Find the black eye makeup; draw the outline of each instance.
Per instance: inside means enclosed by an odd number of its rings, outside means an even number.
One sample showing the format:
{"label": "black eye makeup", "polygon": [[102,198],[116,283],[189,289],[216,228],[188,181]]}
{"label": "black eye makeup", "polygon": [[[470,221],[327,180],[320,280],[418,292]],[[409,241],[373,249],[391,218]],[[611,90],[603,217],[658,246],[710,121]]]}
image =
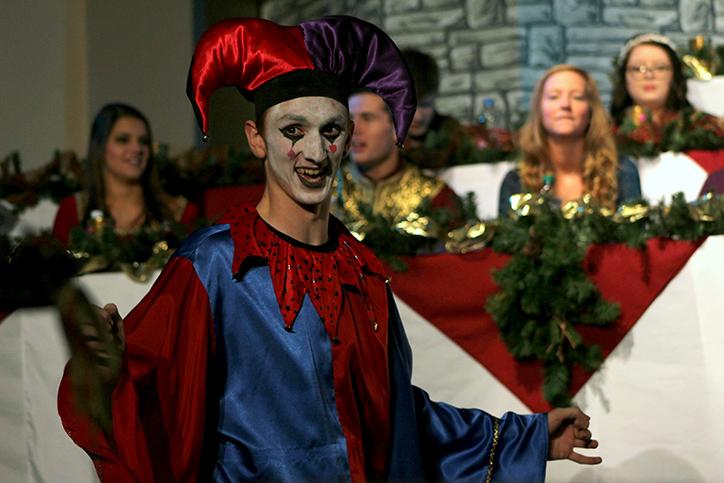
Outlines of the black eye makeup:
{"label": "black eye makeup", "polygon": [[336,123],[331,123],[322,127],[320,131],[323,137],[325,137],[331,144],[338,138],[342,131],[342,129],[340,125]]}
{"label": "black eye makeup", "polygon": [[298,124],[294,124],[287,126],[280,129],[279,130],[284,137],[290,140],[294,143],[301,139],[304,134],[301,128]]}

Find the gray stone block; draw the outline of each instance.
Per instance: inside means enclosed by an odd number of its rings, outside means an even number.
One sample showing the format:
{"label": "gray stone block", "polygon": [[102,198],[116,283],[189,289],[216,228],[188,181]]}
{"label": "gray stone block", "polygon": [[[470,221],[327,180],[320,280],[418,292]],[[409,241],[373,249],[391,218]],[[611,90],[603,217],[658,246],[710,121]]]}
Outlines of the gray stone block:
{"label": "gray stone block", "polygon": [[456,71],[476,69],[478,67],[477,56],[477,52],[478,48],[476,44],[471,44],[451,48],[449,57],[451,69]]}
{"label": "gray stone block", "polygon": [[467,16],[467,23],[470,27],[475,28],[500,24],[505,21],[505,10],[506,6],[504,0],[465,0]]}
{"label": "gray stone block", "polygon": [[509,123],[511,129],[515,129],[522,125],[525,120],[530,109],[530,100],[532,95],[531,91],[515,90],[504,93],[507,102]]}
{"label": "gray stone block", "polygon": [[587,56],[597,55],[612,58],[617,55],[624,42],[598,41],[589,41],[587,42],[582,42],[568,43],[566,47],[568,55],[582,55]]}
{"label": "gray stone block", "polygon": [[506,19],[509,24],[526,24],[547,23],[552,21],[553,14],[551,5],[546,3],[542,4],[537,4],[524,5],[516,4],[509,5],[506,10]]}
{"label": "gray stone block", "polygon": [[605,7],[603,13],[603,17],[604,23],[619,26],[634,27],[648,31],[660,29],[666,27],[674,28],[678,27],[678,13],[674,10],[657,10],[637,8],[619,7]]}
{"label": "gray stone block", "polygon": [[412,33],[403,33],[391,34],[391,36],[396,43],[401,46],[421,48],[429,46],[439,45],[445,41],[445,33],[442,31],[432,31],[434,32]]}
{"label": "gray stone block", "polygon": [[362,1],[348,0],[348,8],[346,14],[356,16],[366,20],[379,26],[383,25],[383,19],[385,18],[383,0],[366,0]]}
{"label": "gray stone block", "polygon": [[292,25],[298,23],[299,13],[298,9],[291,9],[291,2],[287,1],[276,1],[274,2],[266,2],[262,4],[261,11],[261,16],[276,22],[287,25]]}
{"label": "gray stone block", "polygon": [[[289,10],[290,12],[297,12],[300,20],[315,18],[330,14],[330,8],[333,7],[328,0],[313,0],[303,5],[300,5],[296,2],[291,2]],[[340,5],[338,1],[337,5]]]}
{"label": "gray stone block", "polygon": [[537,82],[542,76],[550,66],[542,67],[530,67],[528,66],[521,69],[519,86],[512,86],[513,89],[517,88],[521,88],[525,91],[529,91],[532,93]]}
{"label": "gray stone block", "polygon": [[443,73],[440,80],[439,91],[441,95],[445,95],[456,94],[464,92],[469,92],[472,87],[472,74],[468,73],[459,73],[457,74]]}
{"label": "gray stone block", "polygon": [[[383,10],[383,0],[348,0],[344,1],[334,0],[315,0],[304,2],[289,0],[271,0],[262,3],[261,10],[261,17],[270,19],[279,23],[290,25],[307,19],[320,17],[326,15],[342,14],[351,15],[367,20],[379,25]],[[406,2],[410,0],[396,0],[392,3]]]}
{"label": "gray stone block", "polygon": [[418,10],[420,7],[420,0],[386,0],[384,3],[384,13],[389,14],[404,13]]}
{"label": "gray stone block", "polygon": [[604,56],[570,56],[566,59],[566,63],[574,65],[590,72],[598,71],[606,73],[612,69],[611,58]]}
{"label": "gray stone block", "polygon": [[597,22],[599,17],[599,6],[597,0],[553,0],[553,7],[554,17],[557,22],[563,25],[570,26],[591,24]]}
{"label": "gray stone block", "polygon": [[503,42],[486,44],[481,47],[481,52],[480,57],[483,68],[496,67],[520,63],[523,57],[524,46],[522,41],[517,40]]}
{"label": "gray stone block", "polygon": [[676,8],[677,4],[679,0],[640,0],[639,4],[641,7],[664,8]]}
{"label": "gray stone block", "polygon": [[566,29],[566,40],[569,45],[588,42],[618,42],[622,47],[626,40],[640,32],[638,28],[625,28],[604,26],[603,25],[592,28],[590,27],[570,27]]}
{"label": "gray stone block", "polygon": [[[724,32],[724,14],[720,15],[715,16],[715,30],[718,32]],[[719,42],[719,44],[724,43],[724,42]]]}
{"label": "gray stone block", "polygon": [[[720,17],[720,16],[724,16],[724,0],[713,0],[713,7],[715,16]],[[721,29],[717,28],[718,32]]]}
{"label": "gray stone block", "polygon": [[472,118],[472,95],[467,94],[465,95],[441,96],[437,98],[436,104],[437,110],[441,113],[450,115],[464,122],[469,122]]}
{"label": "gray stone block", "polygon": [[512,40],[524,37],[524,29],[512,26],[507,26],[503,27],[496,27],[481,29],[454,31],[450,31],[450,45],[455,46],[474,43],[482,44],[505,40]]}
{"label": "gray stone block", "polygon": [[462,10],[462,6],[460,0],[422,0],[422,5],[424,9],[434,9],[446,7],[456,7]]}
{"label": "gray stone block", "polygon": [[528,65],[535,66],[548,67],[562,62],[565,57],[565,48],[563,31],[562,27],[554,26],[537,26],[531,28],[529,33],[528,50]]}
{"label": "gray stone block", "polygon": [[688,34],[681,32],[665,32],[665,35],[680,49],[688,47],[690,41],[693,36],[692,34]]}
{"label": "gray stone block", "polygon": [[[638,4],[640,0],[603,0],[602,3],[603,5],[624,6],[634,6]],[[677,0],[672,0],[675,1]]]}
{"label": "gray stone block", "polygon": [[605,92],[610,92],[612,89],[611,77],[610,76],[612,71],[610,69],[606,71],[590,71],[589,74],[595,81],[600,93],[602,94]]}
{"label": "gray stone block", "polygon": [[521,84],[520,67],[511,67],[513,68],[496,69],[492,69],[476,73],[474,77],[474,86],[477,91],[492,91],[499,90],[520,88]]}
{"label": "gray stone block", "polygon": [[712,11],[710,0],[680,0],[679,7],[679,14],[681,27],[684,32],[693,33],[700,33],[711,29],[713,25]]}
{"label": "gray stone block", "polygon": [[439,30],[443,30],[462,21],[463,17],[463,12],[459,9],[451,9],[447,10],[417,12],[416,13],[389,15],[385,20],[385,30],[389,32],[429,32]]}
{"label": "gray stone block", "polygon": [[536,5],[545,4],[550,4],[552,0],[505,0],[506,9],[514,6]]}
{"label": "gray stone block", "polygon": [[425,49],[425,52],[429,54],[434,57],[439,64],[441,60],[445,60],[447,56],[448,48],[446,44],[440,44],[434,47],[429,47]]}

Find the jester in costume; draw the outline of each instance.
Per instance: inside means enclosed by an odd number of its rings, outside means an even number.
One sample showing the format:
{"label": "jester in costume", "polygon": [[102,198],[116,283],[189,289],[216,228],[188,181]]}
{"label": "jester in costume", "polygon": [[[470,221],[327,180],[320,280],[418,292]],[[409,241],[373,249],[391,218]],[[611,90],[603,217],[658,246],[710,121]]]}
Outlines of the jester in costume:
{"label": "jester in costume", "polygon": [[[371,24],[349,17],[327,17],[287,28],[262,19],[230,19],[213,26],[198,42],[189,74],[187,89],[203,132],[208,132],[208,100],[217,87],[233,84],[255,102],[257,117],[243,126],[253,153],[264,160],[267,182],[261,201],[255,206],[232,206],[221,223],[193,234],[175,253],[146,297],[121,321],[110,304],[103,312],[106,317],[84,331],[86,343],[76,344],[59,392],[59,411],[68,434],[92,457],[102,481],[379,480],[453,480],[544,481],[546,459],[568,459],[593,465],[601,458],[581,455],[574,447],[596,448],[588,427],[588,417],[575,408],[556,409],[550,413],[526,416],[507,413],[501,420],[479,410],[457,408],[430,400],[425,392],[411,385],[411,354],[383,267],[329,212],[332,183],[353,131],[346,105],[349,89],[370,88],[383,97],[392,110],[399,139],[403,139],[415,108],[414,90],[399,51],[387,35]],[[73,370],[75,361],[83,355],[83,347],[95,355],[104,384],[98,406],[77,398],[84,388],[82,371]]]}

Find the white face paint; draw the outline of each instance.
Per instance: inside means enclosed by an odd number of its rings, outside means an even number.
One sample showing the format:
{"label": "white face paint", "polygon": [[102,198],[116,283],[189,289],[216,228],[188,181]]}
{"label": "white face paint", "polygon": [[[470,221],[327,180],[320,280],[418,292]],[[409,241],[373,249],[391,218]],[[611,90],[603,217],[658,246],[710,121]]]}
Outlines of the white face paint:
{"label": "white face paint", "polygon": [[302,97],[283,102],[270,108],[265,112],[263,135],[267,148],[267,183],[280,188],[291,202],[301,205],[310,206],[319,205],[329,199],[333,182],[348,143],[349,133],[349,116],[346,106],[328,97]]}

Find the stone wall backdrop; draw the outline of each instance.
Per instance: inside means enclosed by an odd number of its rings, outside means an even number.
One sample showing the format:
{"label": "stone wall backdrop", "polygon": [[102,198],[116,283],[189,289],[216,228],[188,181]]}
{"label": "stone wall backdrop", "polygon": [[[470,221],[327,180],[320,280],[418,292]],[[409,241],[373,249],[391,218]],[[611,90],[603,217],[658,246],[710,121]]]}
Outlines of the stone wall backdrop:
{"label": "stone wall backdrop", "polygon": [[703,34],[716,45],[724,44],[724,0],[306,0],[265,0],[261,7],[261,16],[283,24],[291,24],[328,14],[345,14],[357,16],[381,27],[402,47],[414,47],[432,54],[438,61],[442,73],[438,110],[468,122],[476,120],[485,97],[493,97],[513,124],[517,124],[522,114],[528,111],[530,93],[537,78],[550,66],[564,62],[574,64],[589,71],[596,80],[607,103],[610,93],[611,60],[628,37],[641,32],[654,31],[666,34],[682,48],[694,35]]}

